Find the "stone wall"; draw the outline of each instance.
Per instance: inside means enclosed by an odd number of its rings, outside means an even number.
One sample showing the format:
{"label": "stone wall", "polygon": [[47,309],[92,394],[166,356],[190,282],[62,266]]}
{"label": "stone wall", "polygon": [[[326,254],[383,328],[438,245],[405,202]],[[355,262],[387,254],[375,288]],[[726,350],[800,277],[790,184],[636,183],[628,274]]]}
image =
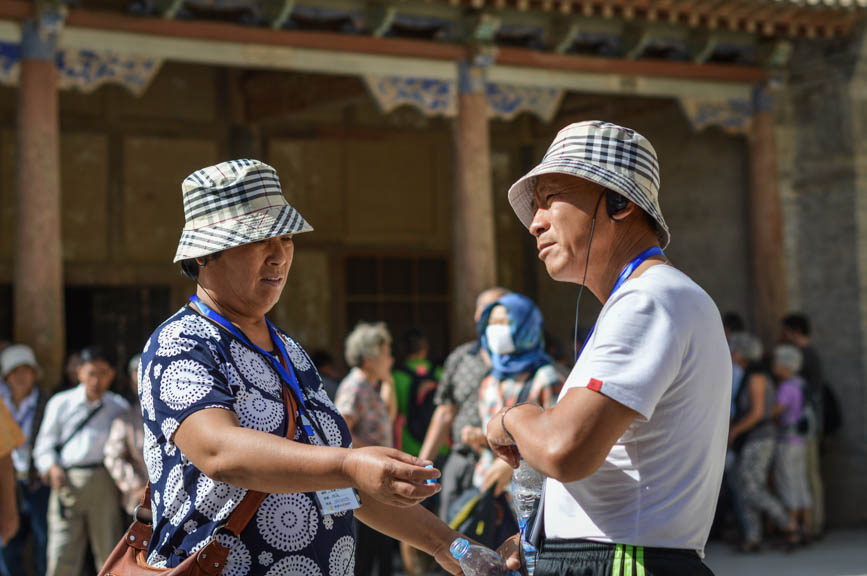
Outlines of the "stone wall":
{"label": "stone wall", "polygon": [[822,358],[826,379],[839,398],[843,412],[843,429],[825,443],[823,464],[828,517],[831,525],[863,525],[867,520],[867,396],[865,392],[867,315],[867,148],[864,143],[867,134],[867,57],[862,34],[850,43],[798,45],[792,60],[788,84],[776,94],[779,152],[789,295],[792,309],[802,310],[813,322],[813,341]]}

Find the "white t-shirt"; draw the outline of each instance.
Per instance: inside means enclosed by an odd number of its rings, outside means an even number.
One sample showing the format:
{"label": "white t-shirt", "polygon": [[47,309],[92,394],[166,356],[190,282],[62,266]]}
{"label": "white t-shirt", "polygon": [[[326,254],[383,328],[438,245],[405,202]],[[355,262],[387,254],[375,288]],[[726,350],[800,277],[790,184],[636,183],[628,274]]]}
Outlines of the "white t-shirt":
{"label": "white t-shirt", "polygon": [[590,387],[641,414],[614,445],[600,468],[587,478],[565,484],[549,478],[546,484],[544,525],[547,538],[582,539],[650,547],[694,549],[702,556],[715,510],[724,466],[731,396],[731,361],[718,309],[710,297],[686,275],[669,265],[657,265],[625,283],[606,303],[599,315],[596,329],[562,389],[560,400],[572,388]]}

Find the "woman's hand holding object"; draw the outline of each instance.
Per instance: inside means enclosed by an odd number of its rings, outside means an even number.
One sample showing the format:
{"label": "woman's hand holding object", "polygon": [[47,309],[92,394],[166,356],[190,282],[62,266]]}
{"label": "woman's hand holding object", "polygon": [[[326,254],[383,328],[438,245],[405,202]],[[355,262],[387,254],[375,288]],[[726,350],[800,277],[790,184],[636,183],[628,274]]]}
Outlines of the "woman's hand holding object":
{"label": "woman's hand holding object", "polygon": [[426,481],[439,478],[441,473],[433,468],[424,468],[432,463],[415,457],[395,449],[383,447],[366,447],[349,450],[344,460],[343,469],[353,486],[363,493],[392,506],[407,507],[417,504],[441,490],[439,483],[426,485]]}

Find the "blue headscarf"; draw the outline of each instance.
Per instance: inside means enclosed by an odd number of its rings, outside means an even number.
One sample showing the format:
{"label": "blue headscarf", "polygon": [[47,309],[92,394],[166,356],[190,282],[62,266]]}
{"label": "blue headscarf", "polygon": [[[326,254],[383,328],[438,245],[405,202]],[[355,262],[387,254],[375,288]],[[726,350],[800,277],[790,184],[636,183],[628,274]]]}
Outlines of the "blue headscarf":
{"label": "blue headscarf", "polygon": [[[539,367],[552,363],[550,357],[544,352],[543,319],[540,310],[530,299],[520,294],[510,293],[502,297],[485,308],[478,323],[481,344],[491,357],[492,363],[491,373],[498,379],[513,377],[526,372],[534,373]],[[489,347],[485,333],[492,309],[500,304],[507,309],[510,331],[515,349],[512,354],[500,355],[493,353]]]}

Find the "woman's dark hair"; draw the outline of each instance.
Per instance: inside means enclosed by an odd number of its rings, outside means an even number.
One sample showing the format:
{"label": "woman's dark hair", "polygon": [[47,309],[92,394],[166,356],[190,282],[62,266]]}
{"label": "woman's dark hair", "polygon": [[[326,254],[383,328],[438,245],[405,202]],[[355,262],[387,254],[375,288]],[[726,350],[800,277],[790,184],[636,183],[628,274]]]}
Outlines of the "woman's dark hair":
{"label": "woman's dark hair", "polygon": [[[180,263],[182,274],[193,280],[198,280],[199,270],[200,266],[195,258],[189,258],[181,261]],[[221,251],[202,257],[203,266],[212,260],[216,260],[222,253]]]}

